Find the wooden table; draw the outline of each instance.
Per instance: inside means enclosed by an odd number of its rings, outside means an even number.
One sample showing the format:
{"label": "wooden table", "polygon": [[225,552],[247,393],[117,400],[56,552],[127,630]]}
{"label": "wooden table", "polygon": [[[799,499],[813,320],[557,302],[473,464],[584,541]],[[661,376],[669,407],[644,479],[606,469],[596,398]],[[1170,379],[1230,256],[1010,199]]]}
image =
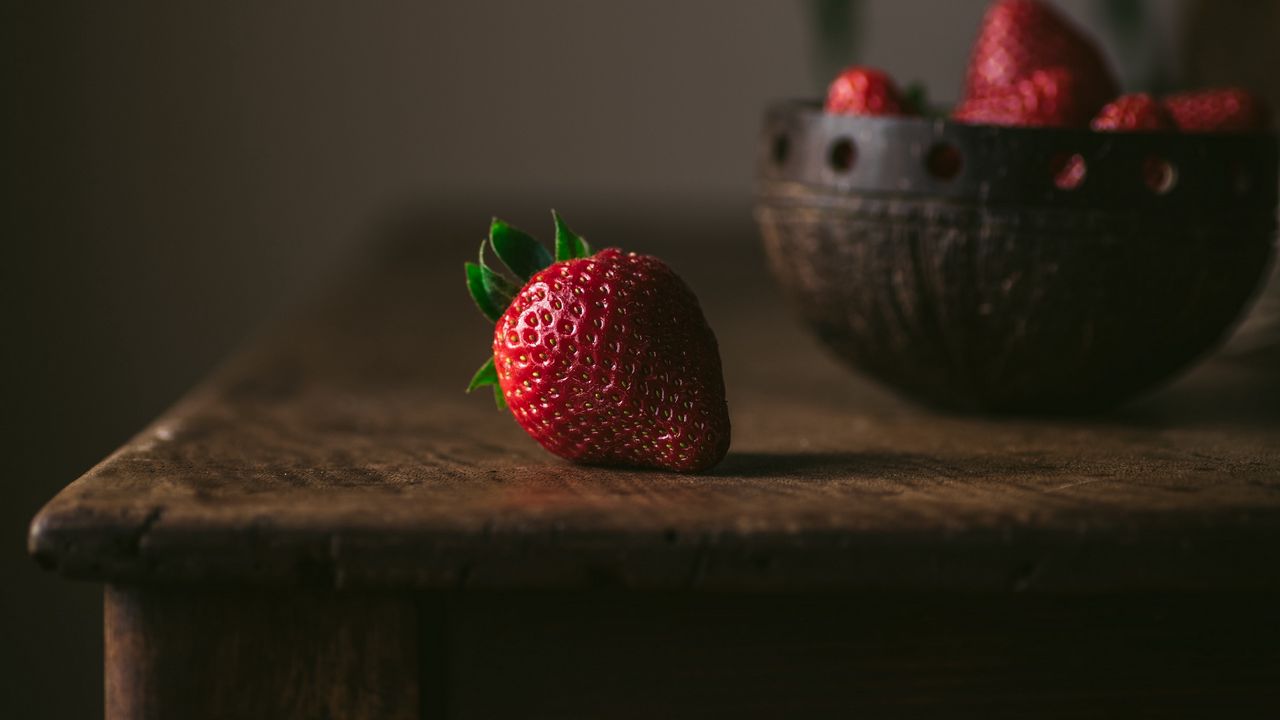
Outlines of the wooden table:
{"label": "wooden table", "polygon": [[824,355],[788,315],[767,276],[746,213],[731,222],[611,215],[574,221],[594,242],[663,254],[696,289],[721,340],[734,430],[732,454],[711,474],[697,477],[576,467],[546,455],[485,397],[462,394],[470,372],[485,356],[489,331],[464,297],[460,267],[488,222],[484,215],[437,215],[398,227],[376,261],[354,265],[347,281],[292,322],[269,331],[128,444],[55,497],[32,522],[29,547],[38,561],[68,577],[105,583],[107,717],[111,718],[728,717],[1101,716],[1158,712],[1174,716],[1280,717],[1280,358],[1216,360],[1165,392],[1107,417],[1073,420],[951,417],[911,407],[852,375]]}

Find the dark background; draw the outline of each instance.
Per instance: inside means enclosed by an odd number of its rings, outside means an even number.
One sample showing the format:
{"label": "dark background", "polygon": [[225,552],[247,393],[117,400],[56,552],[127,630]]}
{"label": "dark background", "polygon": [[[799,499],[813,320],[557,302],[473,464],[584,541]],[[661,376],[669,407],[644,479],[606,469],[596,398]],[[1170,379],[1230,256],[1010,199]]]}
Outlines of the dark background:
{"label": "dark background", "polygon": [[[923,80],[938,100],[954,99],[985,1],[767,2],[533,2],[490,0],[474,2],[172,4],[10,3],[0,12],[4,69],[4,425],[0,502],[0,717],[89,717],[101,714],[101,589],[44,574],[25,554],[26,525],[42,503],[153,418],[250,333],[260,329],[373,241],[373,227],[407,211],[473,214],[477,240],[494,212],[544,232],[552,204],[571,218],[619,207],[680,217],[748,214],[755,135],[760,109],[769,99],[818,94],[837,65],[856,59],[887,67],[902,81]],[[1204,12],[1192,2],[1078,2],[1059,4],[1096,29],[1130,87],[1228,79],[1269,89],[1278,2]],[[1138,25],[1124,22],[1126,9],[1139,11]]]}

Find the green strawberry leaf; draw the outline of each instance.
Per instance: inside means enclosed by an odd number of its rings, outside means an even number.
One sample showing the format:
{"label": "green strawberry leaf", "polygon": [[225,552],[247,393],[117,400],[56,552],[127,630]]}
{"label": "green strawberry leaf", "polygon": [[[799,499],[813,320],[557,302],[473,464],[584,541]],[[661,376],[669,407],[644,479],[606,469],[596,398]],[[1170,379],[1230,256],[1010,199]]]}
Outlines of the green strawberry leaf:
{"label": "green strawberry leaf", "polygon": [[477,307],[485,317],[496,323],[505,310],[506,305],[501,305],[492,298],[485,285],[484,273],[485,269],[475,263],[465,262],[466,279],[468,291]]}
{"label": "green strawberry leaf", "polygon": [[466,390],[469,393],[480,387],[498,384],[498,378],[495,363],[493,357],[490,357],[474,374]]}
{"label": "green strawberry leaf", "polygon": [[919,82],[913,82],[906,87],[904,93],[904,99],[907,105],[917,113],[924,115],[928,114],[928,103],[927,90],[923,84]]}
{"label": "green strawberry leaf", "polygon": [[505,410],[507,406],[498,379],[494,360],[491,356],[477,371],[473,376],[466,390],[469,393],[481,387],[492,386],[494,394],[495,404],[498,410]]}
{"label": "green strawberry leaf", "polygon": [[585,240],[570,230],[556,211],[552,210],[555,227],[555,261],[562,261],[572,259],[589,257],[592,253],[589,245]]}
{"label": "green strawberry leaf", "polygon": [[485,241],[481,240],[477,263],[481,269],[481,275],[485,291],[496,306],[501,307],[504,312],[520,289],[510,282],[507,278],[491,269],[485,261]]}
{"label": "green strawberry leaf", "polygon": [[907,106],[913,109],[919,116],[930,118],[945,118],[950,114],[948,108],[932,105],[925,85],[920,82],[913,82],[906,87],[904,93],[904,100]]}
{"label": "green strawberry leaf", "polygon": [[489,242],[495,253],[505,266],[521,280],[526,281],[534,274],[552,264],[553,259],[550,253],[530,235],[513,227],[500,219],[494,218],[491,224]]}

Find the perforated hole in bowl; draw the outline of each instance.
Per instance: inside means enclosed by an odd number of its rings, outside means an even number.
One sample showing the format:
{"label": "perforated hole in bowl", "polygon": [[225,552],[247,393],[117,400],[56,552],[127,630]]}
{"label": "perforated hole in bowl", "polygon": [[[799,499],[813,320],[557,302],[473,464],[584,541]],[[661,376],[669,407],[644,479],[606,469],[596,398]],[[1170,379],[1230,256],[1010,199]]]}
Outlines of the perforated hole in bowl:
{"label": "perforated hole in bowl", "polygon": [[1177,167],[1167,159],[1157,155],[1151,155],[1144,160],[1142,168],[1143,182],[1150,191],[1158,195],[1164,195],[1176,188],[1178,177]]}
{"label": "perforated hole in bowl", "polygon": [[1053,156],[1050,160],[1049,170],[1055,187],[1061,190],[1070,191],[1079,188],[1085,181],[1088,169],[1087,163],[1082,155],[1078,153],[1062,152]]}
{"label": "perforated hole in bowl", "polygon": [[842,173],[849,172],[856,163],[857,153],[856,147],[850,138],[840,138],[831,145],[828,157],[828,163],[832,170]]}
{"label": "perforated hole in bowl", "polygon": [[945,142],[940,142],[931,147],[925,157],[925,166],[930,175],[937,179],[944,180],[950,180],[958,175],[963,165],[963,156],[955,146]]}

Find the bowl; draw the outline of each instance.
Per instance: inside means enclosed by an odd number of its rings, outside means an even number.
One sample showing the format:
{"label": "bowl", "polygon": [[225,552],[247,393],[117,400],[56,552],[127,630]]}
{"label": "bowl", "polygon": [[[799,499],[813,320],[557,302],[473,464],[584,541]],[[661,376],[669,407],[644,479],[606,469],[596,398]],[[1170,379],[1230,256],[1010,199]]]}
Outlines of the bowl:
{"label": "bowl", "polygon": [[819,103],[792,100],[768,109],[759,149],[755,214],[773,273],[816,336],[853,367],[912,399],[943,409],[990,412],[1069,413],[1103,410],[1162,384],[1214,347],[1242,312],[1265,273],[1272,252],[1277,202],[1277,142],[1270,134],[1097,133],[1086,130],[973,126],[933,119],[836,116],[824,113]]}

